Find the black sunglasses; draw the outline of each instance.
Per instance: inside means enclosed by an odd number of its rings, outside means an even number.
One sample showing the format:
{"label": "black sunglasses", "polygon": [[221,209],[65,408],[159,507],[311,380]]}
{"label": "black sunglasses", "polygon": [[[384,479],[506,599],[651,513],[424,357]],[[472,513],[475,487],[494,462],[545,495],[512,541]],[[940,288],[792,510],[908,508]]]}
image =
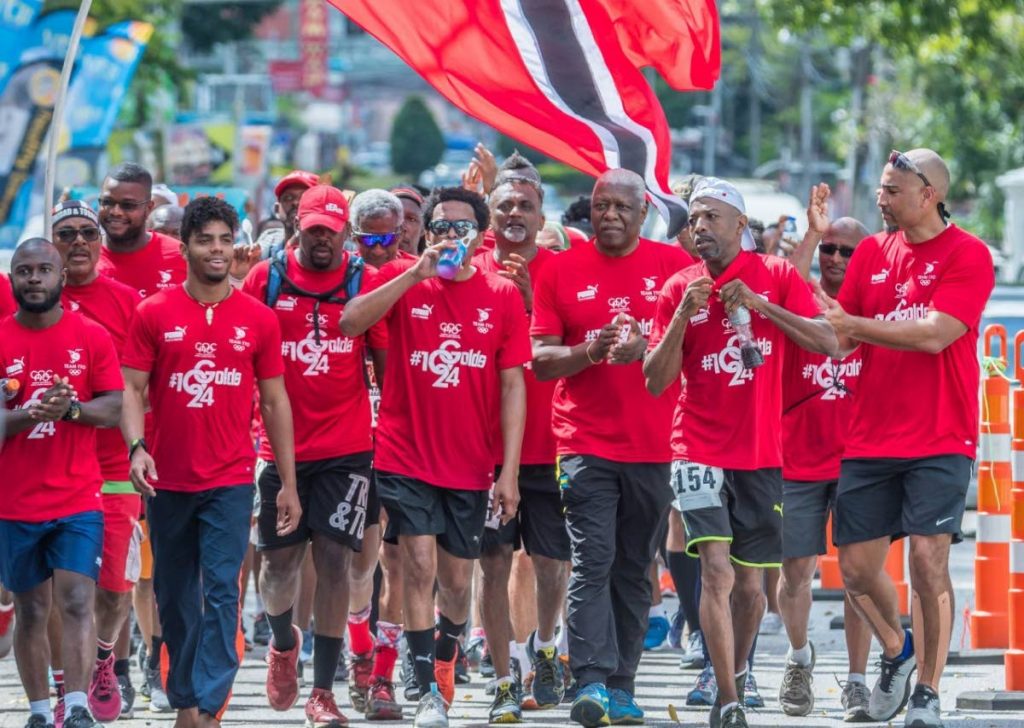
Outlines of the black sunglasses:
{"label": "black sunglasses", "polygon": [[841,246],[831,243],[821,243],[818,248],[821,253],[827,256],[832,256],[838,251],[841,257],[847,259],[851,258],[854,253],[855,248],[846,246]]}
{"label": "black sunglasses", "polygon": [[454,229],[458,237],[465,237],[470,234],[477,231],[477,223],[473,220],[450,220],[443,219],[439,220],[432,220],[427,226],[428,230],[433,234],[437,236],[446,236],[450,230]]}
{"label": "black sunglasses", "polygon": [[[888,163],[895,169],[903,170],[912,172],[920,178],[926,187],[933,187],[929,180],[916,164],[903,153],[897,150],[892,150],[888,159]],[[944,203],[940,202],[936,207],[943,221],[948,221],[951,215],[945,207]]]}
{"label": "black sunglasses", "polygon": [[71,244],[79,237],[86,242],[91,243],[97,241],[100,236],[100,230],[96,227],[85,227],[81,228],[66,228],[55,231],[56,238],[62,243],[67,244]]}

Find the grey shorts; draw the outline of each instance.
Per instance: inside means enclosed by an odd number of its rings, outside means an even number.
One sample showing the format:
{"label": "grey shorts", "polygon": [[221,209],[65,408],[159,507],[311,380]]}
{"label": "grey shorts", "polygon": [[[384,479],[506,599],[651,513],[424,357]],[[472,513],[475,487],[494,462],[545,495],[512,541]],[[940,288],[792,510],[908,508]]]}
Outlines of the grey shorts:
{"label": "grey shorts", "polygon": [[971,476],[972,460],[964,455],[942,455],[920,458],[900,459],[894,458],[852,459],[842,460],[835,512],[834,541],[839,546],[873,540],[884,537],[898,538],[908,535],[927,535],[952,534],[954,544],[962,540],[961,523]]}
{"label": "grey shorts", "polygon": [[783,560],[821,555],[827,553],[826,532],[827,521],[835,506],[838,481],[794,481],[784,480],[783,485]]}
{"label": "grey shorts", "polygon": [[[744,566],[773,567],[782,565],[783,501],[781,468],[767,468],[749,471],[716,469],[675,460],[672,465],[672,484],[687,532],[687,554],[698,557],[697,545],[703,542],[719,541],[730,543],[730,557],[733,562]],[[702,498],[693,499],[695,494]]]}

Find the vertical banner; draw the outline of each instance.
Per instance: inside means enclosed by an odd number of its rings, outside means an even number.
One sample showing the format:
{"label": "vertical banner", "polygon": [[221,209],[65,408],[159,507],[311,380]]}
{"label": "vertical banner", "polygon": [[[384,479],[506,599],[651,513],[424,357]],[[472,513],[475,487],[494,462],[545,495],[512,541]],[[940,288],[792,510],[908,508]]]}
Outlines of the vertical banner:
{"label": "vertical banner", "polygon": [[8,80],[18,66],[22,54],[32,43],[33,38],[30,29],[42,9],[43,0],[0,0],[0,93],[4,89]]}
{"label": "vertical banner", "polygon": [[328,26],[327,9],[324,0],[300,0],[299,13],[299,42],[301,50],[301,87],[318,95],[323,89],[327,81]]}

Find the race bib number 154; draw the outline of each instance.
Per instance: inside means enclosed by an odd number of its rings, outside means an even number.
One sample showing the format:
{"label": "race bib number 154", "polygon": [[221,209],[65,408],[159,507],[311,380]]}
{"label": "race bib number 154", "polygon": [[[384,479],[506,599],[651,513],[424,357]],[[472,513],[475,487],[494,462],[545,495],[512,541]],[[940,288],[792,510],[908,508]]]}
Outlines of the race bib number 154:
{"label": "race bib number 154", "polygon": [[722,507],[721,494],[724,484],[724,469],[686,461],[672,461],[671,481],[677,500],[679,509],[684,512],[705,508]]}

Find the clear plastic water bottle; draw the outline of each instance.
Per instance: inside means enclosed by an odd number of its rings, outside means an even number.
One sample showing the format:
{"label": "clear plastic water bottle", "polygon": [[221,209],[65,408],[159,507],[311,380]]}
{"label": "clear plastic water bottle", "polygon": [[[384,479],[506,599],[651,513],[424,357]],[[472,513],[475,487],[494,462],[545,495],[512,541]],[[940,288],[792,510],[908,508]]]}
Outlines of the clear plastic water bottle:
{"label": "clear plastic water bottle", "polygon": [[739,340],[742,364],[745,369],[754,369],[764,364],[764,357],[753,336],[751,325],[751,315],[748,309],[741,305],[736,308],[729,316],[729,320]]}
{"label": "clear plastic water bottle", "polygon": [[456,276],[462,265],[468,248],[464,242],[460,241],[456,243],[456,247],[442,250],[437,263],[437,273],[439,277],[448,280],[453,280]]}

